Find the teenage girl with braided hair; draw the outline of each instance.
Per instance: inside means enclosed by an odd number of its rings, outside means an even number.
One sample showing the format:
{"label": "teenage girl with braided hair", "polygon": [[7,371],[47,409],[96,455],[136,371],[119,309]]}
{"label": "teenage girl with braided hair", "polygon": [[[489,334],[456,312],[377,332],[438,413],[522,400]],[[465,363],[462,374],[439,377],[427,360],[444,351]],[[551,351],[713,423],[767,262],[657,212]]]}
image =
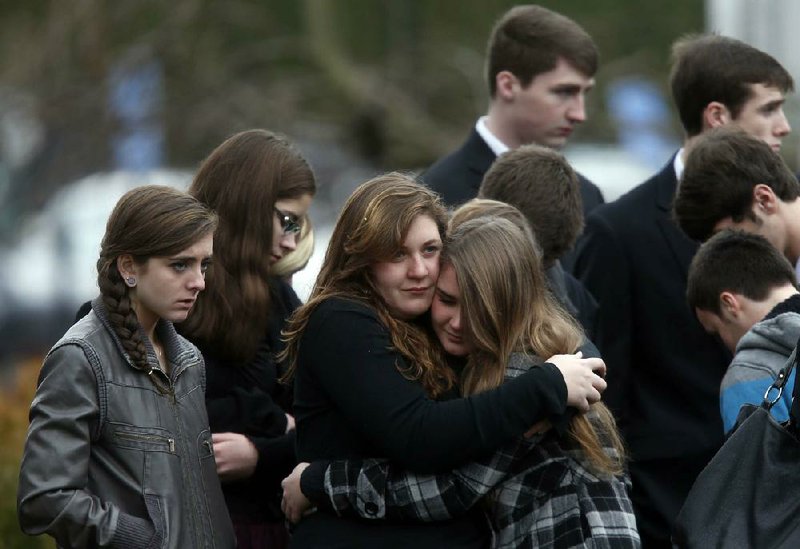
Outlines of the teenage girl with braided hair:
{"label": "teenage girl with braided hair", "polygon": [[92,302],[90,313],[72,326],[46,356],[30,412],[30,424],[22,460],[18,493],[18,515],[23,530],[30,534],[48,533],[62,547],[170,548],[199,547],[230,548],[236,545],[217,476],[204,401],[205,379],[203,359],[195,347],[176,332],[172,323],[185,320],[205,282],[205,273],[211,260],[217,215],[190,195],[168,187],[146,186],[133,189],[119,200],[108,221],[97,265],[100,296]]}

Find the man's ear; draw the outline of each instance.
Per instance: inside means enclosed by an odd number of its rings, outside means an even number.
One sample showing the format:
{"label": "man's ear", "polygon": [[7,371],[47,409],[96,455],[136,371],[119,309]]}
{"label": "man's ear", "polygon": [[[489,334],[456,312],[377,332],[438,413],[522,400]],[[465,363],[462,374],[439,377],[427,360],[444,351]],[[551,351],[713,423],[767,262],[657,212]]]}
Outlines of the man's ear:
{"label": "man's ear", "polygon": [[765,214],[771,214],[776,213],[779,207],[779,200],[772,188],[765,184],[757,184],[753,189],[753,212],[761,212]]}
{"label": "man's ear", "polygon": [[724,319],[735,319],[741,314],[743,303],[735,293],[729,291],[725,291],[720,294],[720,305],[721,317]]}
{"label": "man's ear", "polygon": [[729,110],[723,103],[715,101],[711,101],[705,108],[703,112],[703,125],[704,129],[709,129],[724,126],[733,120]]}
{"label": "man's ear", "polygon": [[519,86],[519,81],[510,71],[504,70],[497,73],[495,77],[496,90],[495,95],[496,98],[506,101],[510,101],[514,98],[516,91]]}

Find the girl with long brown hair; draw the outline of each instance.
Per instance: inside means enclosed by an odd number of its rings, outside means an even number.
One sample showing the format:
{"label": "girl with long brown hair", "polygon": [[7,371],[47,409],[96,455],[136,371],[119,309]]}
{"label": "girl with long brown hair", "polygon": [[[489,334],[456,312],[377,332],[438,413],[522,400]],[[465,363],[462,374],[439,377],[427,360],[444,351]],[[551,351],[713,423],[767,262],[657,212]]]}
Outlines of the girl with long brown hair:
{"label": "girl with long brown hair", "polygon": [[[361,185],[348,200],[339,217],[311,298],[291,319],[288,329],[287,353],[294,382],[298,438],[298,457],[304,461],[382,456],[418,472],[442,471],[495,450],[542,419],[561,416],[567,403],[584,408],[598,399],[604,383],[590,368],[603,366],[601,360],[554,356],[555,364],[544,364],[499,387],[466,398],[445,400],[456,395],[457,373],[445,363],[441,347],[432,342],[423,321],[433,299],[447,216],[436,195],[404,174],[385,174]],[[379,523],[342,517],[326,510],[306,516],[294,529],[292,547],[484,547],[489,540],[484,518],[467,515],[432,525],[419,522]]]}
{"label": "girl with long brown hair", "polygon": [[[415,475],[386,460],[338,460],[301,464],[284,484],[285,505],[294,520],[305,505],[302,494],[309,496],[321,509],[333,509],[338,514],[375,518],[409,518],[422,521],[446,520],[464,513],[481,500],[495,532],[493,547],[582,547],[591,542],[595,546],[623,548],[640,546],[624,471],[624,453],[613,418],[605,406],[598,401],[587,414],[576,415],[555,430],[542,423],[528,439],[521,437],[490,456],[441,475]],[[467,220],[475,205],[455,216],[458,225],[447,240],[431,314],[431,326],[447,353],[462,360],[460,388],[463,395],[481,394],[540,366],[546,356],[575,352],[583,340],[582,330],[548,292],[538,252],[524,218],[509,205],[511,221],[493,215]]]}
{"label": "girl with long brown hair", "polygon": [[208,366],[206,400],[213,437],[214,456],[240,549],[279,549],[289,543],[280,507],[279,482],[295,464],[291,390],[278,383],[283,368],[275,356],[283,349],[280,333],[287,318],[300,303],[291,286],[273,272],[275,265],[294,254],[316,188],[315,177],[307,161],[286,138],[265,130],[255,129],[237,133],[218,146],[201,164],[188,192],[219,215],[220,223],[214,238],[215,267],[204,293],[180,331],[200,348]]}

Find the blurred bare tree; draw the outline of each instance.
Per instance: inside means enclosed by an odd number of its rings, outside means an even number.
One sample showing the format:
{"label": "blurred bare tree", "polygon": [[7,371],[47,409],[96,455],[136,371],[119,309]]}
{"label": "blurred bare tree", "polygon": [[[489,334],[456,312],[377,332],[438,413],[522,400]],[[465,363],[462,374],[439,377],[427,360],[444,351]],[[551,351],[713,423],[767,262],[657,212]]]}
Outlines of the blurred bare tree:
{"label": "blurred bare tree", "polygon": [[[0,157],[8,176],[5,191],[0,180],[0,235],[15,226],[18,213],[40,206],[56,187],[88,173],[112,167],[111,143],[121,124],[109,105],[109,76],[122,59],[156,60],[162,68],[164,93],[158,116],[164,128],[167,164],[191,168],[228,134],[247,127],[264,126],[312,141],[321,132],[340,147],[348,147],[378,169],[405,169],[422,167],[456,144],[487,102],[483,75],[483,48],[493,20],[514,2],[495,0],[441,0],[435,1],[375,0],[228,0],[221,2],[206,0],[116,0],[4,0],[0,4],[0,114],[13,107],[2,90],[12,90],[15,97],[24,97],[42,132],[28,161],[18,166]],[[664,80],[669,42],[684,32],[702,30],[702,3],[694,0],[643,3],[636,0],[553,0],[540,2],[582,22],[601,47],[603,67],[598,77],[601,90],[605,76],[645,72]],[[600,89],[590,105],[594,114],[581,136],[601,141],[613,139],[613,130],[603,112]],[[13,131],[0,133],[4,139],[15,139]]]}

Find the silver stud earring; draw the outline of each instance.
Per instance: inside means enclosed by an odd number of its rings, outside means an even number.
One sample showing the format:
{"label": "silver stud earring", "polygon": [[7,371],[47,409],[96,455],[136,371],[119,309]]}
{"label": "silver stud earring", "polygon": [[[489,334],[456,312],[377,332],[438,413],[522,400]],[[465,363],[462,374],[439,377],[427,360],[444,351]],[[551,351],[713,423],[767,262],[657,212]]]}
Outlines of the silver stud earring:
{"label": "silver stud earring", "polygon": [[125,279],[127,285],[132,288],[136,286],[136,278],[132,276],[130,276]]}

